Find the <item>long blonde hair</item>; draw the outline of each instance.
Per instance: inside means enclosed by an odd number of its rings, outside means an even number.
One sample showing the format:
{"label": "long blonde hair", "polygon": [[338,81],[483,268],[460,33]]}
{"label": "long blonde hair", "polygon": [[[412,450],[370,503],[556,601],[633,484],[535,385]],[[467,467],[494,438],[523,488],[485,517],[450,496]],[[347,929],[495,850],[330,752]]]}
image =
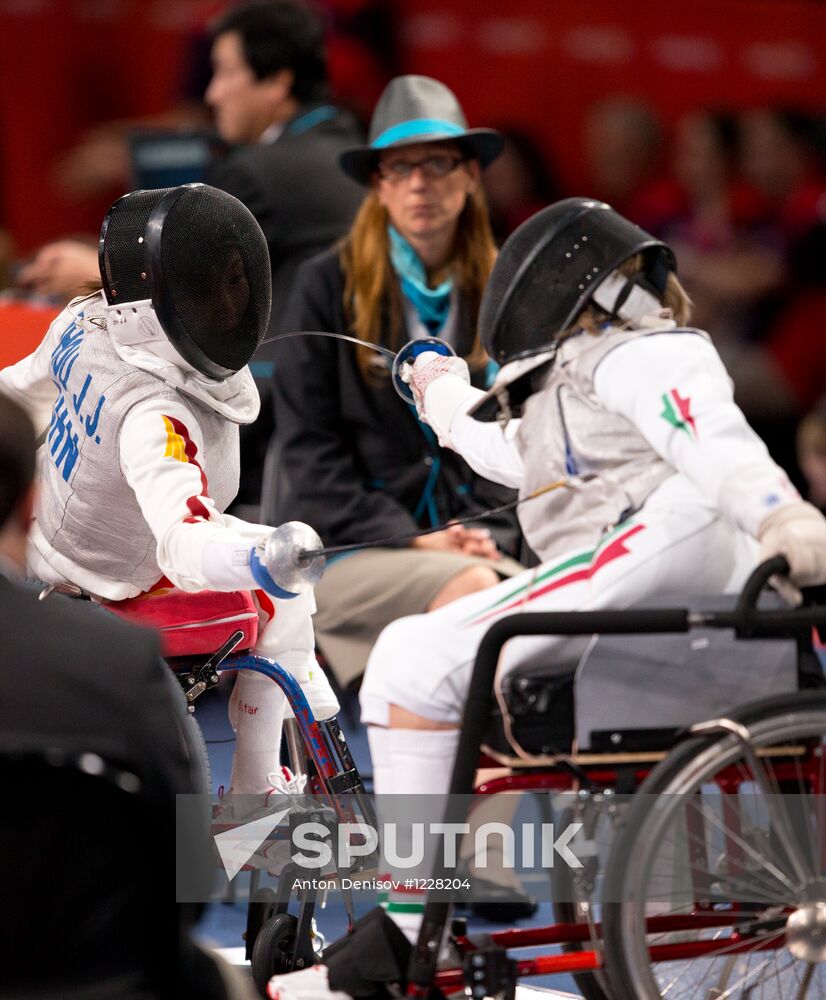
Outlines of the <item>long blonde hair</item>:
{"label": "long blonde hair", "polygon": [[[371,190],[360,207],[349,233],[340,244],[339,252],[345,279],[343,302],[351,333],[360,339],[376,344],[381,343],[395,351],[402,347],[406,339],[401,290],[391,263],[387,213],[375,190]],[[474,332],[473,346],[465,358],[471,368],[477,370],[485,365],[488,359],[479,341],[476,330],[480,301],[496,256],[496,250],[490,226],[486,201],[480,185],[469,195],[458,219],[453,250],[448,265],[465,304]],[[357,362],[363,378],[373,382],[388,372],[373,365],[373,353],[368,347],[358,347]]]}

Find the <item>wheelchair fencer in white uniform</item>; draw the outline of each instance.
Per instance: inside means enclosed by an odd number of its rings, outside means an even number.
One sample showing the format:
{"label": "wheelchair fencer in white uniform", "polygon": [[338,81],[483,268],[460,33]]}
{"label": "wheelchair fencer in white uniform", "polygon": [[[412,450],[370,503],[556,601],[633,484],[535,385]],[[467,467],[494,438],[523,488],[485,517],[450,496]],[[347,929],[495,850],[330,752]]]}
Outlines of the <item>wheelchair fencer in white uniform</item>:
{"label": "wheelchair fencer in white uniform", "polygon": [[[489,394],[471,388],[464,361],[422,351],[406,371],[421,417],[435,430],[441,443],[458,451],[478,473],[520,491],[520,521],[527,540],[542,561],[536,569],[429,614],[401,619],[384,629],[372,653],[361,691],[362,718],[368,724],[376,793],[447,793],[471,670],[481,638],[494,621],[518,611],[571,611],[627,607],[650,598],[738,591],[758,559],[783,553],[798,587],[826,581],[826,519],[802,499],[734,404],[730,381],[707,333],[686,326],[691,305],[676,278],[672,250],[598,201],[568,198],[538,213],[509,237],[498,256],[480,310],[480,338],[491,358],[502,365]],[[359,948],[340,941],[334,965],[272,979],[267,994],[280,1000],[347,996],[348,988],[368,996],[369,968],[353,977]],[[511,639],[500,658],[500,675],[537,657],[554,661],[572,653],[559,638]],[[388,898],[386,910],[411,941],[416,939],[425,899],[408,891]],[[481,420],[491,405],[500,412],[495,423]],[[389,953],[392,935],[370,944]]]}
{"label": "wheelchair fencer in white uniform", "polygon": [[[245,590],[255,593],[261,624],[255,651],[278,662],[300,683],[318,719],[330,719],[339,705],[314,660],[312,589],[298,594],[271,578],[265,554],[272,527],[247,523],[224,512],[237,493],[239,470],[239,425],[254,422],[261,403],[247,364],[266,333],[270,309],[271,279],[267,245],[258,223],[238,199],[205,184],[134,192],[115,201],[104,221],[100,237],[101,290],[69,304],[53,322],[35,353],[0,372],[0,391],[20,401],[45,439],[40,453],[38,496],[30,538],[29,573],[49,584],[70,584],[105,602],[122,602],[174,586],[184,592]],[[239,673],[229,708],[237,738],[230,792],[264,797],[295,790],[279,767],[280,728],[288,706],[282,691],[268,677],[246,670]]]}
{"label": "wheelchair fencer in white uniform", "polygon": [[[628,607],[647,598],[737,592],[759,559],[784,553],[798,586],[826,581],[826,519],[801,497],[734,404],[731,382],[707,333],[687,326],[690,303],[677,280],[671,249],[599,202],[569,198],[538,213],[511,236],[502,249],[483,300],[479,328],[486,351],[502,366],[489,393],[471,388],[461,359],[420,353],[406,372],[421,416],[437,433],[441,443],[458,451],[477,472],[520,491],[520,525],[542,564],[508,581],[429,614],[401,619],[384,629],[371,655],[361,693],[362,717],[369,727],[377,792],[447,792],[470,673],[480,639],[495,620],[518,611],[571,611]],[[500,675],[535,658],[563,660],[569,639],[538,637],[511,640],[500,659]],[[399,922],[409,935],[416,931],[409,893]],[[489,423],[477,418],[493,405],[500,418]]]}

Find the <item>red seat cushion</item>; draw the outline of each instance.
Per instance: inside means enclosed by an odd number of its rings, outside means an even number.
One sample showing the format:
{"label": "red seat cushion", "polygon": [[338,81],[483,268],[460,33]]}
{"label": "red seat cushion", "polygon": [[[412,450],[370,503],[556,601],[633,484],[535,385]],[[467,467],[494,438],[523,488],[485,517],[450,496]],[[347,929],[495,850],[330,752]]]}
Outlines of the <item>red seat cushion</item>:
{"label": "red seat cushion", "polygon": [[236,630],[243,631],[244,637],[235,652],[252,648],[256,642],[258,629],[258,612],[251,593],[242,591],[234,592],[220,592],[206,591],[191,593],[172,588],[161,587],[134,598],[106,604],[107,608],[133,624],[151,628],[160,632],[163,654],[168,658],[201,655],[210,655],[219,649]]}

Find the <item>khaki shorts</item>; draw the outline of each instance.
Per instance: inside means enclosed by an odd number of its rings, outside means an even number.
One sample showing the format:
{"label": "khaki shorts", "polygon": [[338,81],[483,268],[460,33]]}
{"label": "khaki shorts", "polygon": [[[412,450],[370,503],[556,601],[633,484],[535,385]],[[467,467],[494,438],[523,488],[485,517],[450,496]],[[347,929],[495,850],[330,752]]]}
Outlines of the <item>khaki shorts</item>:
{"label": "khaki shorts", "polygon": [[348,686],[364,672],[369,654],[379,634],[386,625],[401,617],[425,612],[433,599],[449,580],[470,567],[482,565],[491,567],[503,580],[524,570],[520,564],[506,556],[497,561],[450,552],[408,549],[373,549],[355,553],[333,562],[315,589],[317,611],[313,619],[316,642],[340,686]]}

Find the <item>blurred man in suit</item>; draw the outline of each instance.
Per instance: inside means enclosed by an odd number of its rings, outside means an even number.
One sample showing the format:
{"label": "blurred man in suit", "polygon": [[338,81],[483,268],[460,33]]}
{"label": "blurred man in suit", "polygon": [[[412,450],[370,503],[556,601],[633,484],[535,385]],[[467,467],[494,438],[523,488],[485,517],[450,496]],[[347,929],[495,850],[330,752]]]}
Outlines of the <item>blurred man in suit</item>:
{"label": "blurred man in suit", "polygon": [[[237,147],[208,171],[207,182],[239,198],[255,216],[266,236],[271,259],[273,296],[269,338],[284,332],[282,316],[295,269],[301,261],[327,248],[347,231],[363,196],[363,190],[338,170],[338,155],[361,140],[361,130],[354,117],[330,102],[324,46],[324,25],[310,8],[293,0],[254,0],[230,8],[212,27],[213,74],[204,98],[213,111],[220,138]],[[262,397],[261,414],[255,424],[242,432],[241,483],[236,505],[258,505],[265,453],[273,428],[269,386],[274,346],[265,342],[256,353],[254,371]]]}
{"label": "blurred man in suit", "polygon": [[[9,901],[2,922],[0,957],[2,1000],[36,993],[42,1000],[184,997],[239,998],[251,996],[228,969],[192,945],[187,933],[198,907],[174,907],[172,869],[176,829],[176,794],[207,791],[193,726],[176,682],[162,660],[156,635],[126,625],[95,604],[55,594],[40,602],[36,589],[24,583],[28,527],[32,516],[36,437],[29,418],[15,402],[0,393],[0,615],[2,694],[0,701],[0,774],[5,804],[0,816],[0,898]],[[190,865],[198,864],[206,882],[209,858],[208,826],[193,814],[180,821]]]}
{"label": "blurred man in suit", "polygon": [[213,166],[207,181],[243,200],[261,225],[269,245],[273,275],[273,303],[271,334],[283,332],[279,323],[292,274],[300,261],[327,247],[346,232],[364,192],[338,170],[338,154],[361,139],[361,130],[353,117],[330,102],[322,23],[311,9],[292,0],[256,0],[230,9],[214,26],[212,52],[213,74],[204,98],[214,111],[217,130],[224,140],[238,147]]}

